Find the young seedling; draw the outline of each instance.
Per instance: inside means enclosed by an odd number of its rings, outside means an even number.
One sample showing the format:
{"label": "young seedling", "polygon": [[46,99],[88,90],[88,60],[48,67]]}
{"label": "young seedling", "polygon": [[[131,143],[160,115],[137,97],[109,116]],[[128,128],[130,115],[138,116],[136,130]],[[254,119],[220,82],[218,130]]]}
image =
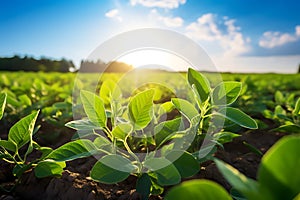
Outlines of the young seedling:
{"label": "young seedling", "polygon": [[[62,175],[61,174],[65,165],[65,163],[54,162],[53,160],[46,160],[45,158],[52,150],[51,148],[39,146],[32,138],[37,129],[34,128],[39,112],[40,111],[36,111],[20,120],[11,127],[9,131],[7,140],[0,140],[0,159],[5,161],[14,165],[12,173],[19,179],[24,172],[29,170],[35,167],[35,175],[40,178],[48,176]],[[7,94],[1,92],[0,97],[0,120],[2,117],[4,112],[6,101]],[[34,150],[40,151],[42,153],[41,157],[34,160],[30,159],[29,156]]]}
{"label": "young seedling", "polygon": [[281,132],[293,134],[294,133],[300,133],[300,98],[298,98],[295,102],[294,93],[291,94],[286,97],[279,91],[277,91],[274,98],[276,106],[275,107],[274,112],[273,112],[269,110],[265,110],[263,113],[265,117],[273,120],[280,124],[279,127],[271,130]]}
{"label": "young seedling", "polygon": [[[96,138],[92,141],[87,139],[73,141],[62,146],[50,153],[46,158],[58,161],[67,161],[82,157],[101,154],[102,156],[91,170],[91,178],[102,183],[113,184],[124,180],[131,174],[137,176],[137,191],[142,194],[144,200],[151,194],[161,194],[164,186],[178,184],[182,178],[189,177],[199,172],[199,161],[211,158],[213,147],[217,144],[228,142],[237,134],[224,131],[222,121],[227,120],[246,128],[257,128],[256,122],[250,117],[238,109],[229,107],[238,97],[241,90],[241,84],[237,82],[223,82],[212,89],[209,82],[204,75],[194,70],[189,69],[187,78],[195,99],[190,101],[176,97],[167,102],[160,104],[154,104],[155,89],[148,89],[139,92],[128,99],[122,99],[122,93],[117,84],[111,81],[104,82],[101,87],[99,95],[83,90],[80,95],[82,104],[87,118],[67,123],[66,126],[77,130],[82,133],[86,133],[82,137],[93,135]],[[182,114],[170,120],[160,122],[161,116],[175,109]],[[209,142],[205,148],[199,149],[207,137]]]}

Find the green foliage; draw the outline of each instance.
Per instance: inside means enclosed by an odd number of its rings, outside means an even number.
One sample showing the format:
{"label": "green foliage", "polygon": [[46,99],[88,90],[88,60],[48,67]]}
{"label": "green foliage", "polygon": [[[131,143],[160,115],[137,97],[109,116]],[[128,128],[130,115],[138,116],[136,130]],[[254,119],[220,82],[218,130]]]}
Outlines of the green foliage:
{"label": "green foliage", "polygon": [[188,74],[188,81],[191,86],[195,86],[197,93],[197,94],[201,101],[201,103],[203,103],[208,99],[210,92],[210,86],[209,82],[206,77],[202,74],[190,68],[189,67]]}
{"label": "green foliage", "polygon": [[120,182],[124,180],[129,176],[132,171],[136,169],[136,168],[131,162],[131,161],[126,158],[119,155],[106,155],[98,160],[96,164],[93,167],[91,171],[91,178],[94,180],[104,183],[111,184]]}
{"label": "green foliage", "polygon": [[183,183],[173,188],[169,191],[165,197],[166,200],[187,200],[185,199],[194,200],[214,200],[218,199],[227,200],[233,200],[230,196],[226,191],[226,190],[219,185],[211,181],[207,180],[192,180]]}
{"label": "green foliage", "polygon": [[[56,162],[52,160],[45,160],[46,156],[51,153],[52,149],[47,147],[41,147],[34,141],[32,137],[34,133],[34,127],[40,111],[36,111],[31,114],[23,118],[13,125],[9,131],[8,136],[8,140],[0,140],[0,158],[9,163],[15,164],[12,173],[12,174],[18,178],[20,178],[24,172],[33,168],[34,168],[35,174],[38,178],[41,178],[49,176],[59,176],[63,173],[63,168],[66,166],[64,162]],[[41,157],[37,158],[34,160],[28,160],[27,157],[34,150],[42,152]],[[19,150],[23,146],[27,147],[25,153],[20,153]],[[1,96],[1,101],[5,106],[5,99],[6,95]],[[3,108],[4,111],[4,105]]]}
{"label": "green foliage", "polygon": [[95,145],[89,140],[81,139],[83,140],[72,141],[61,146],[50,153],[47,157],[49,159],[51,159],[60,162],[65,161],[69,161],[80,158],[89,156],[94,154],[97,153],[97,149]]}
{"label": "green foliage", "polygon": [[256,121],[254,120],[249,116],[240,110],[236,108],[226,107],[228,108],[221,108],[219,112],[217,114],[243,127],[251,129],[257,129],[258,127]]}
{"label": "green foliage", "polygon": [[42,161],[37,164],[34,170],[35,176],[38,178],[43,178],[51,176],[55,176],[55,175],[59,176],[62,174],[63,170],[66,166],[65,162],[54,162],[50,160],[44,160],[46,161]]}
{"label": "green foliage", "polygon": [[87,115],[90,121],[101,128],[105,127],[106,125],[107,119],[105,110],[103,102],[99,97],[92,93],[87,91],[82,91],[80,95],[86,115]]}
{"label": "green foliage", "polygon": [[7,96],[6,93],[1,93],[0,96],[0,121],[2,119],[5,107],[6,101]]}
{"label": "green foliage", "polygon": [[275,131],[287,133],[300,133],[300,96],[296,101],[294,97],[295,97],[294,93],[291,94],[286,96],[281,92],[277,90],[274,97],[275,103],[274,113],[272,110],[265,110],[263,113],[265,117],[273,120],[278,124],[279,124],[277,128],[276,128],[271,131]]}
{"label": "green foliage", "polygon": [[[110,184],[119,182],[125,179],[131,174],[139,176],[137,186],[145,199],[150,194],[158,194],[162,192],[163,186],[178,184],[182,178],[191,177],[200,170],[199,165],[200,158],[194,155],[203,155],[210,158],[214,144],[231,141],[237,134],[227,132],[221,128],[222,124],[210,124],[212,118],[217,117],[230,120],[242,127],[256,129],[257,125],[253,119],[238,109],[226,106],[232,104],[237,100],[241,90],[241,84],[233,81],[221,83],[215,88],[211,88],[208,80],[204,75],[190,68],[187,75],[187,82],[194,95],[192,99],[173,98],[169,101],[161,103],[154,103],[154,97],[157,101],[161,95],[156,95],[156,88],[138,90],[130,97],[125,99],[118,85],[111,80],[104,81],[99,92],[100,96],[87,91],[82,90],[80,95],[84,110],[88,118],[70,122],[65,126],[81,131],[87,131],[96,137],[93,143],[86,140],[79,140],[68,143],[50,153],[47,157],[56,161],[65,161],[101,153],[105,155],[92,167],[91,178],[97,181]],[[211,146],[207,145],[207,152],[199,149],[210,125],[212,126],[209,136],[213,141]],[[162,116],[176,110],[182,115],[166,121],[160,121]],[[144,157],[138,157],[138,153],[146,152]],[[184,149],[185,145],[191,146],[189,152]],[[146,188],[141,189],[141,183],[145,183]],[[89,144],[82,145],[82,141]]]}
{"label": "green foliage", "polygon": [[218,168],[223,175],[235,189],[245,196],[248,199],[270,199],[274,200],[279,199],[294,199],[300,192],[300,179],[298,174],[298,170],[300,167],[300,162],[298,154],[300,145],[300,136],[286,136],[275,144],[263,157],[258,172],[256,181],[246,177],[228,164],[226,164],[219,160],[215,160]]}
{"label": "green foliage", "polygon": [[145,128],[150,122],[152,118],[153,114],[153,103],[154,91],[155,90],[151,89],[142,92],[134,96],[130,101],[128,107],[128,113],[131,124],[132,123],[134,130],[139,130]]}

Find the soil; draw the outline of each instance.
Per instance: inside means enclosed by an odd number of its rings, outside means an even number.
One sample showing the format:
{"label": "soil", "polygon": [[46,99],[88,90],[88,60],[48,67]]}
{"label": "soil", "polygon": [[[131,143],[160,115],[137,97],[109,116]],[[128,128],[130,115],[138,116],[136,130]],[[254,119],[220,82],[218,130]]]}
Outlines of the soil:
{"label": "soil", "polygon": [[[89,172],[96,160],[94,157],[80,159],[67,163],[67,167],[61,178],[49,178],[39,179],[35,177],[32,171],[28,171],[21,177],[20,182],[14,189],[14,192],[4,192],[0,187],[0,200],[42,199],[49,200],[55,199],[74,200],[80,199],[90,200],[97,199],[102,200],[106,199],[113,200],[137,200],[141,199],[140,195],[135,191],[136,178],[131,176],[121,183],[111,185],[101,184],[91,180],[89,177]],[[233,142],[225,144],[224,149],[220,148],[215,154],[216,157],[232,165],[247,176],[255,179],[261,157],[242,143],[246,142],[254,146],[264,153],[278,140],[285,135],[277,133],[271,133],[259,131],[252,131],[244,134],[240,137],[234,139]],[[183,181],[194,179],[207,179],[212,180],[222,185],[225,189],[230,190],[230,185],[218,171],[215,165],[211,160],[201,164],[201,169],[199,173],[192,177]],[[1,186],[7,189],[12,187],[15,182],[14,178],[11,174],[12,166],[0,160],[0,180]],[[149,200],[162,200],[165,193],[160,196],[151,196]]]}

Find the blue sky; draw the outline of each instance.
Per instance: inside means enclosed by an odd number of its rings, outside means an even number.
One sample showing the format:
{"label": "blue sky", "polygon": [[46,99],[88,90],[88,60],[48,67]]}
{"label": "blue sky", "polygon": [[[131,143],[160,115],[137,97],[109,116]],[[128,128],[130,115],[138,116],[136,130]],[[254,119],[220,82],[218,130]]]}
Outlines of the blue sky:
{"label": "blue sky", "polygon": [[256,72],[283,72],[292,73],[296,71],[300,62],[300,2],[292,0],[189,0],[65,0],[0,0],[0,56],[11,56],[15,54],[24,55],[41,56],[72,59],[78,65],[81,59],[87,58],[92,51],[103,42],[117,34],[137,28],[156,27],[174,30],[188,36],[203,47],[221,71]]}

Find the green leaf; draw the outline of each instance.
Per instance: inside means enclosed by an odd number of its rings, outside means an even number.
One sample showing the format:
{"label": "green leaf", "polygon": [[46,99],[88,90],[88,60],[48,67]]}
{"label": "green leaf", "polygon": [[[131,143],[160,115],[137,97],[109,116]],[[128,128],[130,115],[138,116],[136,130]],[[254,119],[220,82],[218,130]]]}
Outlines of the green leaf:
{"label": "green leaf", "polygon": [[258,126],[255,120],[251,118],[251,117],[240,110],[236,108],[228,107],[224,108],[222,108],[216,113],[215,114],[225,118],[243,127],[251,129],[257,129],[258,127]]}
{"label": "green leaf", "polygon": [[28,170],[32,167],[32,163],[28,163],[30,164],[16,164],[14,167],[12,172],[14,176],[18,177],[19,179],[23,173]]}
{"label": "green leaf", "polygon": [[208,98],[210,93],[210,86],[209,82],[206,77],[202,74],[198,72],[193,69],[189,68],[188,71],[188,81],[191,87],[194,85],[195,85],[197,91],[200,98],[201,102],[205,102]]}
{"label": "green leaf", "polygon": [[295,107],[293,111],[293,115],[300,115],[300,98],[298,98],[297,103],[296,101]]}
{"label": "green leaf", "polygon": [[132,128],[133,129],[131,124],[127,124],[123,123],[124,124],[119,124],[115,127],[114,128],[112,131],[112,135],[116,138],[120,140],[125,141],[125,137],[132,132]]}
{"label": "green leaf", "polygon": [[183,123],[181,118],[175,118],[175,119],[167,121],[162,122],[156,126],[155,125],[154,132],[154,137],[157,148],[158,147],[160,146],[171,138],[174,134],[175,133],[182,130]]}
{"label": "green leaf", "polygon": [[108,79],[109,80],[106,80],[102,83],[100,91],[100,97],[103,101],[105,105],[110,105],[111,101],[114,100],[118,99],[120,98],[122,94],[120,89],[118,85],[113,81]]}
{"label": "green leaf", "polygon": [[200,170],[200,166],[198,162],[190,153],[183,151],[178,150],[176,151],[172,151],[166,155],[166,157],[169,161],[173,163],[173,164],[176,168],[180,174],[182,178],[185,178],[190,177],[194,175]]}
{"label": "green leaf", "polygon": [[106,127],[107,118],[105,110],[104,105],[101,99],[93,93],[88,91],[84,91],[83,89],[80,94],[84,109],[86,114],[90,120],[92,122],[96,125],[102,127]]}
{"label": "green leaf", "polygon": [[51,176],[61,176],[63,171],[63,170],[66,166],[65,162],[60,162],[46,161],[42,161],[38,163],[34,170],[35,176],[38,178],[43,178]]}
{"label": "green leaf", "polygon": [[103,146],[110,145],[112,144],[109,140],[102,136],[98,136],[94,141],[95,142],[93,142],[96,147],[97,148],[99,149]]}
{"label": "green leaf", "polygon": [[165,200],[232,200],[232,199],[225,189],[216,183],[208,180],[192,180],[183,183],[173,188],[169,191],[165,197]]}
{"label": "green leaf", "polygon": [[275,108],[275,111],[274,111],[276,115],[280,115],[279,116],[281,115],[286,116],[286,111],[279,105],[278,104]]}
{"label": "green leaf", "polygon": [[278,104],[280,104],[284,103],[285,99],[284,101],[284,96],[283,95],[280,91],[276,91],[275,94],[275,102]]}
{"label": "green leaf", "polygon": [[95,146],[91,141],[86,139],[81,139],[83,140],[78,140],[67,143],[52,151],[47,157],[48,159],[52,159],[56,161],[62,162],[63,161],[69,161],[80,158],[87,157],[94,154],[98,152],[98,151]]}
{"label": "green leaf", "polygon": [[5,148],[7,150],[14,152],[18,151],[17,150],[16,144],[12,141],[2,140],[0,140],[0,146]]}
{"label": "green leaf", "polygon": [[22,104],[27,106],[31,106],[32,104],[31,100],[26,94],[22,94],[24,95],[21,95],[18,97]]}
{"label": "green leaf", "polygon": [[227,143],[232,141],[234,137],[235,138],[241,136],[241,135],[230,132],[221,132],[217,133],[213,135],[214,139],[218,141],[218,142],[222,144]]}
{"label": "green leaf", "polygon": [[141,175],[138,179],[136,183],[136,190],[140,195],[141,193],[142,199],[143,200],[148,200],[150,194],[151,186],[152,185],[151,180],[148,174],[145,173]]}
{"label": "green leaf", "polygon": [[160,117],[162,115],[170,112],[175,108],[174,105],[171,103],[173,102],[168,102],[170,101],[166,102],[160,105],[159,108],[158,113]]}
{"label": "green leaf", "polygon": [[139,93],[133,97],[131,99],[128,106],[128,112],[129,118],[133,126],[134,130],[139,130],[145,128],[150,122],[153,116],[153,103],[154,89],[150,89]]}
{"label": "green leaf", "polygon": [[97,161],[95,165],[93,167],[90,174],[92,179],[99,182],[108,184],[112,184],[120,182],[126,179],[130,174],[136,167],[132,165],[131,161],[126,158],[119,155],[106,155]]}
{"label": "green leaf", "polygon": [[216,159],[214,159],[215,164],[216,162],[217,167],[222,174],[226,179],[232,186],[246,197],[249,199],[257,199],[258,190],[258,186],[257,182],[252,179],[248,178],[241,173],[236,169],[220,160]]}
{"label": "green leaf", "polygon": [[275,131],[287,133],[291,134],[296,133],[300,133],[300,126],[295,124],[286,124],[288,125],[283,125],[277,128],[271,130],[274,131]]}
{"label": "green leaf", "polygon": [[263,157],[263,154],[259,149],[252,145],[244,141],[243,144],[251,151],[257,155],[261,157],[262,155]]}
{"label": "green leaf", "polygon": [[194,117],[198,115],[198,111],[197,110],[191,103],[186,100],[178,98],[172,98],[171,101],[174,105],[185,117],[191,121]]}
{"label": "green leaf", "polygon": [[180,174],[176,168],[170,161],[165,158],[150,158],[144,162],[144,167],[145,167],[151,171],[153,171],[157,176],[157,180],[160,185],[164,186],[177,184],[180,182],[181,178]]}
{"label": "green leaf", "polygon": [[32,140],[32,135],[34,128],[35,123],[39,113],[39,111],[35,112],[33,112],[33,113],[23,118],[15,124],[13,126],[9,131],[8,137],[8,141],[11,141],[16,144],[16,145],[18,149],[20,148],[27,143]]}
{"label": "green leaf", "polygon": [[242,84],[239,82],[230,81],[228,82],[223,82],[216,86],[213,91],[213,103],[216,105],[229,105],[236,101],[240,93],[242,88]]}
{"label": "green leaf", "polygon": [[300,136],[286,136],[275,144],[270,149],[264,156],[261,161],[261,165],[258,171],[258,176],[257,178],[263,189],[266,189],[273,195],[274,199],[291,199],[295,197],[300,191],[300,173],[299,175],[300,163],[299,155],[300,147]]}
{"label": "green leaf", "polygon": [[101,129],[101,127],[97,126],[89,120],[87,119],[83,119],[81,120],[71,121],[65,124],[65,126],[76,130],[92,130]]}
{"label": "green leaf", "polygon": [[2,119],[5,107],[6,101],[7,96],[6,93],[0,93],[0,121]]}

